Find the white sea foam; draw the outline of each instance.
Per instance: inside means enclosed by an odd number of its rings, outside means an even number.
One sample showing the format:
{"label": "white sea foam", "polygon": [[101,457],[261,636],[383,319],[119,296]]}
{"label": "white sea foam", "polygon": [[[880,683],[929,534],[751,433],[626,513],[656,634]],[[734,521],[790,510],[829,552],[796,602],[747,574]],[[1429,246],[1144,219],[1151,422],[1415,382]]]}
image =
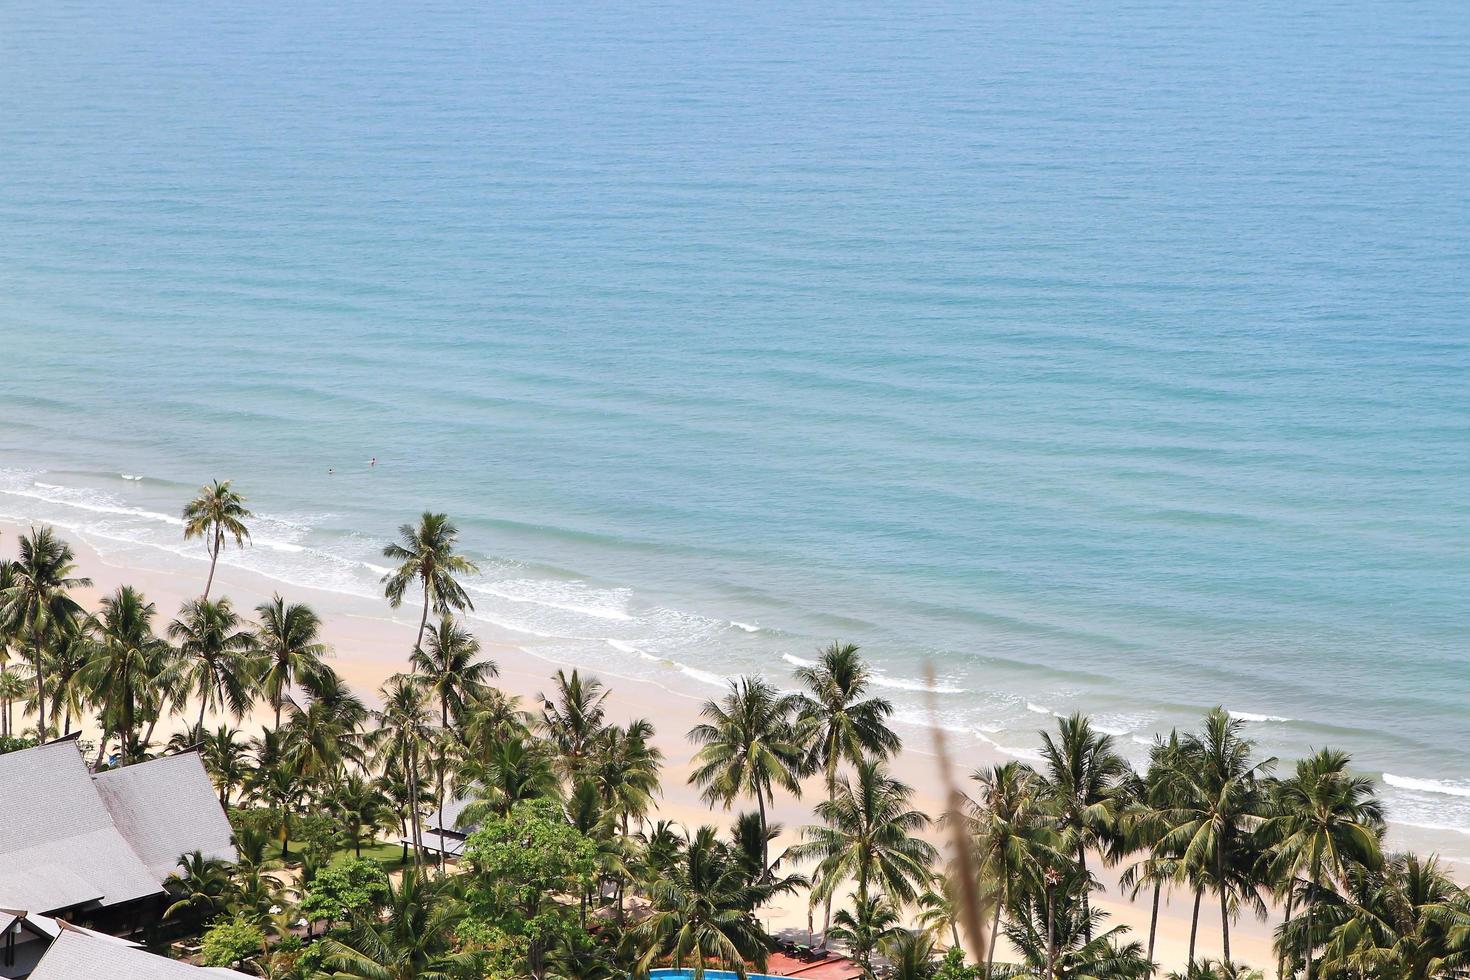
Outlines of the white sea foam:
{"label": "white sea foam", "polygon": [[635,654],[640,652],[637,647],[630,643],[615,639],[608,638],[604,640],[608,645],[615,649],[628,654]]}
{"label": "white sea foam", "polygon": [[1039,714],[1057,717],[1062,717],[1048,707],[1036,704],[1027,700],[1025,707],[1028,711]]}
{"label": "white sea foam", "polygon": [[691,678],[700,682],[722,688],[727,688],[729,684],[729,679],[719,674],[691,667],[686,664],[670,661],[680,672]]}
{"label": "white sea foam", "polygon": [[1261,723],[1284,723],[1294,721],[1288,717],[1231,710],[1227,713],[1233,718],[1243,721]]}
{"label": "white sea foam", "polygon": [[762,628],[760,626],[733,620],[729,620],[729,624],[736,628],[749,633],[759,632]]}
{"label": "white sea foam", "polygon": [[119,475],[121,479],[128,481],[135,482],[141,481],[145,478],[143,476],[126,473],[120,473]]}
{"label": "white sea foam", "polygon": [[941,694],[958,694],[965,693],[963,688],[940,682],[931,685],[925,681],[899,677],[895,678],[880,674],[874,674],[869,677],[874,685],[900,690]]}
{"label": "white sea foam", "polygon": [[782,659],[786,662],[797,667],[814,667],[817,663],[789,654],[782,654]]}
{"label": "white sea foam", "polygon": [[974,734],[983,741],[1002,753],[1023,760],[1036,762],[1043,760],[1043,756],[1037,751],[1031,749],[1008,746],[997,741],[986,734],[977,730]]}
{"label": "white sea foam", "polygon": [[1401,776],[1388,772],[1383,772],[1383,782],[1393,787],[1427,793],[1465,798],[1470,798],[1470,786],[1462,782],[1454,783],[1446,781]]}

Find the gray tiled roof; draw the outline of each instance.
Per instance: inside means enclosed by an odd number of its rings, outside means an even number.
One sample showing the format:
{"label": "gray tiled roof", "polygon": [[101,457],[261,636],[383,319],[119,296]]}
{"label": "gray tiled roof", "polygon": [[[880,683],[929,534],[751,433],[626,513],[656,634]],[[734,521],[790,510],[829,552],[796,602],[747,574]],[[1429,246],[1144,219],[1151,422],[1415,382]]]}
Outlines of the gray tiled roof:
{"label": "gray tiled roof", "polygon": [[94,777],[94,782],[116,826],[157,880],[162,881],[178,867],[181,854],[198,850],[206,857],[234,861],[238,856],[231,839],[233,833],[198,753],[186,752],[104,772]]}
{"label": "gray tiled roof", "polygon": [[100,897],[108,905],[159,892],[161,879],[153,876],[119,833],[91,778],[75,741],[63,741],[0,755],[0,876],[31,883],[21,886],[33,895],[26,903],[7,893],[0,881],[0,905],[44,913]]}
{"label": "gray tiled roof", "polygon": [[90,933],[65,927],[30,976],[34,980],[156,980],[242,980],[246,974],[228,970],[202,968],[116,943]]}
{"label": "gray tiled roof", "polygon": [[442,810],[436,812],[426,819],[424,828],[432,828],[468,834],[471,829],[458,827],[457,823],[462,813],[466,807],[478,798],[473,792],[465,795],[455,796],[447,800]]}
{"label": "gray tiled roof", "polygon": [[0,755],[0,907],[44,913],[96,901],[109,906],[161,892],[162,880],[176,868],[180,854],[200,849],[206,856],[235,859],[229,826],[198,756],[191,753],[157,759],[94,776],[89,773],[75,741],[64,741]]}

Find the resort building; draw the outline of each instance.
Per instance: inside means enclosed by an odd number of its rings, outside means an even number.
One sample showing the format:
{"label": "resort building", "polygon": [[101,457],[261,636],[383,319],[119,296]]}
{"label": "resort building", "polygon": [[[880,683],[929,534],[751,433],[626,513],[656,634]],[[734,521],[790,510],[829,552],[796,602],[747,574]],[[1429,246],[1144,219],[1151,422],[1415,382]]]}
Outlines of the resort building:
{"label": "resort building", "polygon": [[[74,738],[0,755],[0,921],[6,924],[4,944],[0,944],[0,977],[24,977],[70,925],[84,923],[105,932],[129,932],[141,922],[157,920],[164,897],[163,881],[179,867],[181,855],[198,851],[208,858],[236,860],[231,829],[197,752],[181,753],[95,774],[90,772]],[[127,950],[129,945],[79,928],[79,947],[95,939],[110,948]],[[88,976],[113,976],[105,970]]]}
{"label": "resort building", "polygon": [[[477,798],[473,795],[461,795],[451,799],[439,810],[425,819],[421,830],[424,855],[436,859],[442,854],[445,858],[454,859],[462,856],[467,837],[478,827],[472,826],[458,827],[461,815],[466,807]],[[405,861],[414,842],[409,835],[401,838]]]}
{"label": "resort building", "polygon": [[157,980],[244,980],[245,974],[225,969],[201,967],[155,955],[128,942],[62,923],[58,934],[30,975],[31,980]]}

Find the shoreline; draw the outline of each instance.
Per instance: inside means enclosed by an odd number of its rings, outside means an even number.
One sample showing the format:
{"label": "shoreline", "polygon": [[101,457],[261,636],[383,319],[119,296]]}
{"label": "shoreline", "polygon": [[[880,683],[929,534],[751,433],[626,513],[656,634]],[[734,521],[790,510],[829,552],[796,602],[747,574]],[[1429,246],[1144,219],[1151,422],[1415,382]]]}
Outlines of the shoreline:
{"label": "shoreline", "polygon": [[[483,654],[500,668],[495,685],[531,708],[557,668],[583,670],[600,678],[611,693],[607,703],[610,721],[621,723],[640,716],[654,722],[656,744],[664,753],[664,778],[654,814],[692,827],[704,823],[727,827],[742,804],[729,811],[707,807],[687,780],[694,748],[683,736],[696,722],[699,708],[715,691],[685,691],[647,679],[626,677],[598,668],[585,668],[532,652],[476,623]],[[214,595],[228,595],[241,615],[252,616],[254,607],[279,590],[290,602],[306,602],[321,616],[324,640],[334,652],[328,662],[370,706],[377,704],[376,691],[388,677],[405,667],[417,615],[395,614],[383,599],[376,602],[342,593],[286,585],[259,573],[221,564],[215,578]],[[200,592],[207,563],[198,560],[198,576],[143,563],[120,564],[105,558],[81,532],[59,530],[75,551],[78,573],[94,581],[77,596],[88,609],[94,608],[98,598],[125,583],[136,587],[157,607],[156,630],[161,630],[182,602]],[[907,731],[906,746],[893,763],[894,773],[914,787],[914,806],[932,815],[943,811],[944,781],[929,743]],[[1166,968],[1183,965],[1187,953],[1192,898],[1186,893],[1166,894],[1161,902],[1155,957]],[[1146,942],[1150,918],[1147,902],[1129,902],[1117,889],[1118,868],[1102,868],[1097,873],[1105,888],[1092,902],[1109,913],[1108,926],[1127,925],[1130,938]],[[1276,922],[1243,918],[1232,925],[1232,949],[1237,959],[1266,970],[1275,963],[1269,934]],[[772,822],[784,827],[775,847],[781,850],[796,841],[801,826],[811,821],[810,801],[821,796],[815,780],[807,780],[802,800],[780,792],[770,809]],[[994,748],[955,744],[951,737],[952,777],[964,790],[971,770],[1014,758]],[[805,932],[808,922],[804,895],[777,900],[761,918],[771,930]],[[1196,957],[1220,956],[1219,924],[1202,911]],[[8,554],[16,535],[30,525],[0,520],[0,549]],[[160,741],[186,722],[175,717],[159,724]],[[240,727],[258,727],[265,719],[260,707]]]}

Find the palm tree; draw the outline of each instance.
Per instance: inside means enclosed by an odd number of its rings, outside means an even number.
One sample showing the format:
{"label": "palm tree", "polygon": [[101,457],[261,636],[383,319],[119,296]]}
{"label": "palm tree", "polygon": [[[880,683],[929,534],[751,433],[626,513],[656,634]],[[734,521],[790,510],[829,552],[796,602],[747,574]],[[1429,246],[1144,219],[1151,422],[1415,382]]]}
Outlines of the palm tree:
{"label": "palm tree", "polygon": [[605,717],[604,703],[609,695],[601,681],[594,677],[583,677],[575,668],[569,678],[561,669],[553,676],[556,688],[553,696],[539,695],[542,708],[541,727],[556,748],[562,768],[569,780],[576,781],[580,776],[581,770],[596,741],[603,732]]}
{"label": "palm tree", "polygon": [[676,969],[688,969],[696,980],[704,978],[707,963],[712,961],[744,978],[747,974],[747,961],[763,970],[766,960],[767,940],[751,912],[751,896],[738,867],[718,839],[715,827],[701,826],[677,863],[650,888],[653,908],[650,915],[627,932],[625,943],[637,955],[635,976],[647,978],[650,966],[660,957],[671,957]]}
{"label": "palm tree", "polygon": [[1251,875],[1255,860],[1250,846],[1266,799],[1261,777],[1275,764],[1274,758],[1253,763],[1250,758],[1254,744],[1243,736],[1244,724],[1218,707],[1206,716],[1202,733],[1186,737],[1174,776],[1178,799],[1168,815],[1170,828],[1159,844],[1165,853],[1178,854],[1182,869],[1195,869],[1201,880],[1208,880],[1217,892],[1220,904],[1224,964],[1231,964],[1229,926],[1233,902],[1250,901],[1264,917],[1266,907],[1256,893]]}
{"label": "palm tree", "polygon": [[[1374,869],[1382,865],[1381,840],[1384,824],[1382,807],[1373,794],[1373,780],[1354,775],[1348,771],[1349,758],[1345,753],[1324,749],[1297,763],[1294,775],[1282,781],[1277,790],[1275,814],[1266,820],[1259,831],[1264,841],[1275,847],[1269,871],[1275,879],[1297,878],[1315,892],[1329,892],[1336,884],[1345,882],[1354,864]],[[1305,962],[1306,980],[1311,980],[1316,939],[1313,929],[1313,912],[1321,896],[1310,891],[1306,900],[1305,925],[1299,930]],[[1283,952],[1292,952],[1295,947],[1283,946]]]}
{"label": "palm tree", "polygon": [[899,913],[883,895],[855,899],[852,908],[839,910],[825,939],[843,943],[851,956],[862,968],[865,976],[872,978],[874,974],[871,962],[873,953],[892,941],[902,932]]}
{"label": "palm tree", "polygon": [[344,826],[352,842],[356,856],[361,857],[362,840],[373,838],[380,829],[391,826],[392,814],[378,787],[360,774],[347,775],[333,791],[328,802],[331,809]]}
{"label": "palm tree", "polygon": [[177,896],[163,912],[162,919],[168,921],[181,917],[186,917],[201,923],[228,909],[235,890],[225,861],[205,857],[198,850],[182,856],[179,869],[170,875],[164,883]]}
{"label": "palm tree", "polygon": [[238,722],[251,707],[258,672],[255,639],[233,610],[229,598],[213,601],[201,598],[184,603],[179,615],[168,627],[168,637],[179,642],[179,652],[184,664],[184,687],[194,691],[199,699],[198,727],[202,729],[207,709],[228,710]]}
{"label": "palm tree", "polygon": [[259,605],[255,609],[260,622],[256,632],[257,647],[266,660],[260,684],[275,713],[274,726],[280,729],[282,709],[292,685],[318,673],[323,669],[322,659],[330,654],[329,648],[319,641],[320,620],[306,604],[287,604],[278,593],[270,601]]}
{"label": "palm tree", "polygon": [[650,743],[655,732],[652,723],[645,719],[635,719],[626,726],[609,725],[598,740],[587,775],[598,789],[605,805],[619,820],[624,837],[628,835],[631,819],[642,819],[653,805],[653,797],[659,790],[659,773],[664,753]]}
{"label": "palm tree", "polygon": [[525,736],[512,736],[484,744],[478,754],[462,759],[454,784],[459,791],[476,793],[477,798],[462,810],[459,822],[461,827],[475,826],[491,816],[505,816],[517,803],[527,800],[560,796],[560,785],[553,762],[543,743]]}
{"label": "palm tree", "polygon": [[814,812],[824,823],[803,828],[802,841],[789,851],[794,860],[817,860],[815,898],[827,899],[842,882],[855,881],[857,905],[861,906],[872,897],[874,888],[896,907],[913,900],[930,879],[930,867],[939,855],[934,846],[915,835],[930,825],[929,817],[910,806],[912,791],[909,786],[889,776],[884,761],[870,758],[857,764],[853,778],[840,783],[835,799],[820,801]]}
{"label": "palm tree", "polygon": [[54,719],[58,717],[62,718],[61,733],[63,737],[71,734],[73,720],[83,716],[86,690],[81,678],[89,657],[90,631],[92,624],[89,618],[81,617],[65,623],[49,637],[46,650],[46,671],[51,684],[49,711]]}
{"label": "palm tree", "polygon": [[1170,817],[1180,802],[1179,770],[1184,764],[1184,749],[1175,730],[1167,738],[1157,737],[1151,749],[1148,769],[1120,813],[1115,844],[1120,852],[1117,857],[1125,853],[1145,852],[1146,856],[1129,867],[1120,877],[1120,886],[1128,890],[1130,899],[1135,900],[1145,887],[1152,887],[1150,925],[1146,956],[1153,961],[1161,896],[1164,885],[1180,879],[1180,855],[1170,849],[1166,841],[1170,827]]}
{"label": "palm tree", "polygon": [[210,557],[210,569],[202,599],[208,599],[219,555],[227,537],[233,539],[237,547],[242,547],[250,537],[250,532],[245,522],[254,516],[244,505],[245,498],[232,488],[231,481],[215,481],[202,487],[196,496],[186,504],[182,512],[185,540],[204,538]]}
{"label": "palm tree", "polygon": [[1153,965],[1144,957],[1141,943],[1120,941],[1128,927],[1120,925],[1092,938],[1093,928],[1104,919],[1105,913],[1090,908],[1083,898],[1091,882],[1079,864],[1073,863],[1065,870],[1051,870],[1042,889],[1027,889],[1016,902],[1005,937],[1019,954],[1025,975],[1042,977],[1046,980],[1141,980],[1153,973]]}
{"label": "palm tree", "polygon": [[[1041,732],[1048,793],[1058,810],[1061,827],[1075,843],[1075,855],[1085,879],[1088,875],[1086,852],[1103,841],[1114,818],[1113,793],[1116,784],[1131,771],[1126,762],[1114,749],[1111,736],[1096,732],[1087,718],[1079,713],[1060,721],[1057,739],[1047,732]],[[1081,918],[1088,942],[1092,937],[1088,894],[1083,890]]]}
{"label": "palm tree", "polygon": [[[790,719],[799,702],[797,695],[783,695],[763,679],[746,677],[731,683],[729,693],[719,702],[707,701],[700,714],[707,720],[689,731],[689,739],[701,746],[694,757],[695,767],[688,782],[704,787],[703,799],[709,804],[720,803],[727,809],[742,795],[755,796],[763,828],[767,825],[766,807],[778,785],[799,798],[802,749]],[[762,862],[769,868],[769,853]]]}
{"label": "palm tree", "polygon": [[427,692],[408,675],[400,674],[390,679],[379,694],[384,706],[375,714],[380,728],[371,736],[380,747],[381,757],[385,765],[395,765],[401,770],[408,788],[408,803],[416,865],[421,863],[423,846],[422,821],[423,816],[419,793],[422,769],[421,760],[433,741],[432,715]]}
{"label": "palm tree", "polygon": [[205,733],[199,743],[201,759],[218,791],[221,808],[228,810],[234,791],[245,784],[251,770],[246,744],[240,738],[240,730],[222,724],[214,733]]}
{"label": "palm tree", "polygon": [[[820,652],[818,663],[799,668],[794,674],[806,689],[799,702],[797,724],[809,746],[805,760],[806,771],[822,771],[829,801],[836,795],[839,768],[845,762],[854,764],[869,756],[886,757],[898,751],[902,740],[886,723],[893,710],[891,702],[881,698],[866,698],[870,673],[855,644],[834,642]],[[830,925],[831,903],[825,902],[824,929]]]}
{"label": "palm tree", "polygon": [[[1013,901],[1015,884],[1023,878],[1047,839],[1047,829],[1040,825],[1044,815],[1040,797],[1043,788],[1041,778],[1028,765],[1014,761],[975,771],[970,777],[982,788],[979,799],[969,803],[967,817],[976,850],[976,861],[984,878],[993,884],[995,891],[991,936],[998,935],[1001,912]],[[985,974],[986,980],[993,976],[995,945],[993,941],[989,946]]]}
{"label": "palm tree", "polygon": [[50,527],[33,528],[19,540],[19,558],[9,564],[9,584],[0,595],[0,618],[9,634],[29,640],[36,691],[38,741],[47,739],[44,649],[46,639],[63,625],[82,617],[82,608],[70,595],[72,589],[90,587],[91,579],[74,576],[74,555],[69,545],[55,535]]}
{"label": "palm tree", "polygon": [[489,680],[499,673],[493,661],[477,659],[480,651],[479,641],[447,612],[435,626],[430,627],[428,648],[417,647],[411,655],[411,665],[417,679],[439,705],[441,728],[437,739],[438,757],[436,766],[438,807],[442,810],[445,805],[445,784],[448,751],[452,742],[463,743],[463,734],[450,727],[451,719],[461,723],[472,705],[486,692]]}
{"label": "palm tree", "polygon": [[869,757],[887,757],[899,751],[901,739],[886,723],[894,708],[886,699],[865,697],[869,681],[869,671],[854,645],[834,642],[821,652],[817,664],[800,668],[794,673],[806,689],[798,705],[798,721],[810,745],[807,758],[809,771],[822,771],[829,799],[835,797],[840,766],[845,762],[855,764]]}
{"label": "palm tree", "polygon": [[1436,858],[1423,859],[1410,853],[1389,858],[1378,872],[1361,865],[1351,865],[1343,902],[1325,903],[1317,913],[1326,932],[1321,969],[1324,976],[1363,977],[1389,977],[1416,980],[1465,975],[1470,967],[1470,899],[1442,870]]}
{"label": "palm tree", "polygon": [[305,787],[320,797],[337,782],[345,765],[350,763],[362,767],[366,761],[361,730],[372,714],[335,671],[323,666],[305,679],[302,703],[292,705],[292,718],[286,727],[282,761],[297,774]]}
{"label": "palm tree", "polygon": [[930,980],[933,972],[933,963],[935,948],[933,938],[924,932],[899,929],[883,939],[878,947],[891,968],[890,980]]}
{"label": "palm tree", "polygon": [[108,744],[114,736],[119,737],[125,750],[134,738],[140,706],[157,675],[159,666],[172,653],[166,642],[154,634],[152,624],[157,608],[132,587],[124,586],[102,599],[96,621],[95,637],[88,642],[89,657],[82,674],[91,702],[98,705],[102,731],[95,768],[105,757]]}
{"label": "palm tree", "polygon": [[344,938],[327,937],[320,941],[327,965],[335,971],[329,976],[343,980],[457,980],[483,976],[482,954],[453,951],[454,928],[466,917],[463,906],[451,896],[442,882],[436,885],[416,871],[408,871],[396,885],[390,881],[384,915],[358,913]]}
{"label": "palm tree", "polygon": [[423,610],[414,649],[421,648],[430,608],[441,614],[454,610],[473,609],[473,604],[455,576],[476,574],[479,570],[475,564],[455,551],[459,529],[444,515],[425,511],[421,516],[418,527],[406,524],[399,529],[401,543],[388,544],[383,550],[384,556],[399,563],[396,569],[384,576],[385,593],[393,609],[400,606],[409,587],[417,583],[423,592]]}

